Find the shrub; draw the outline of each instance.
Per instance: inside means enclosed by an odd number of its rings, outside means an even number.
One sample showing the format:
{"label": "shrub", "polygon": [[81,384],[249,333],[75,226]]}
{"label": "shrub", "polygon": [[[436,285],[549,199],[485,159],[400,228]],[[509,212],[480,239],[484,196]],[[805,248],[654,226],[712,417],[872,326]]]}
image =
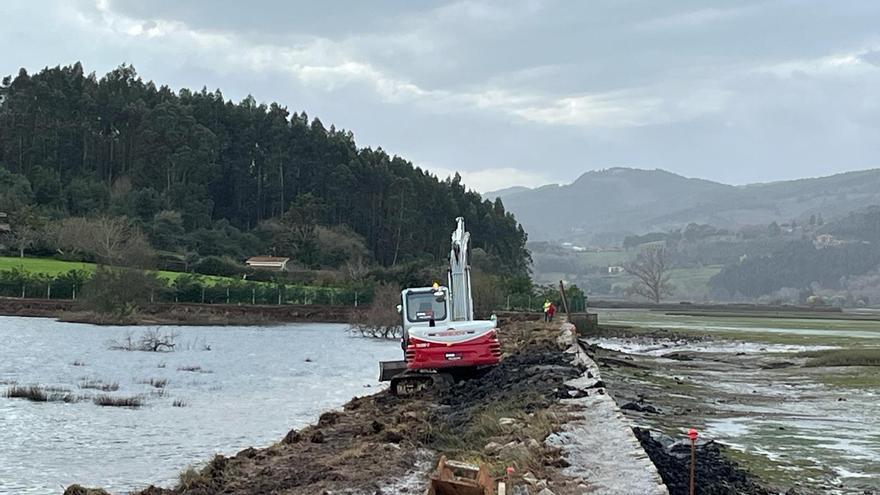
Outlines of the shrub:
{"label": "shrub", "polygon": [[228,257],[208,256],[198,261],[193,267],[193,271],[200,274],[231,277],[230,276],[240,275],[245,272],[245,268],[234,260]]}
{"label": "shrub", "polygon": [[401,323],[401,317],[396,308],[401,301],[399,288],[390,284],[380,284],[375,290],[372,303],[367,309],[354,313],[352,324],[352,328],[363,336],[378,338],[399,338],[402,332]]}

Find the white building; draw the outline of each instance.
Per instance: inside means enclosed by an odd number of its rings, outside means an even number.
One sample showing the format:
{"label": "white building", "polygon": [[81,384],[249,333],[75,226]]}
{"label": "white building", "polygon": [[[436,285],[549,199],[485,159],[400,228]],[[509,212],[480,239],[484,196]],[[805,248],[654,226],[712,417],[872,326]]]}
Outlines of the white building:
{"label": "white building", "polygon": [[289,262],[289,258],[285,257],[259,256],[249,258],[246,262],[246,265],[250,267],[278,271],[285,271],[287,268],[287,263]]}

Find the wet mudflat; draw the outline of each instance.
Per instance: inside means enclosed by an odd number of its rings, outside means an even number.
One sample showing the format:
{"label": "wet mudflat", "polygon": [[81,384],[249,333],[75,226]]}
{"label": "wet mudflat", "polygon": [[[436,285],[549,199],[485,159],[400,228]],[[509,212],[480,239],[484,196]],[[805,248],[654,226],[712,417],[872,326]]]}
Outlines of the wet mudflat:
{"label": "wet mudflat", "polygon": [[[266,446],[282,438],[287,431],[313,423],[322,412],[340,407],[354,396],[375,392],[378,360],[399,358],[399,343],[350,337],[344,324],[295,324],[267,327],[161,327],[161,331],[178,333],[174,352],[133,352],[108,349],[108,340],[123,340],[128,333],[137,338],[146,328],[98,327],[93,325],[61,323],[48,319],[5,317],[0,319],[0,470],[0,493],[31,494],[57,494],[72,482],[104,487],[116,493],[143,488],[152,483],[165,487],[177,483],[179,473],[191,465],[202,466],[216,453],[231,454],[249,446]],[[51,394],[70,395],[74,401],[37,402],[4,396],[14,386],[37,385],[59,391]],[[101,395],[117,398],[140,398],[141,407],[100,407],[93,400]]]}
{"label": "wet mudflat", "polygon": [[841,327],[838,322],[809,322],[806,329],[799,322],[784,321],[777,327],[767,319],[761,322],[715,321],[630,313],[605,315],[604,322],[640,322],[641,327],[608,329],[587,340],[598,346],[592,350],[612,395],[636,423],[681,440],[687,428],[697,427],[706,439],[726,444],[725,454],[774,487],[784,490],[794,488],[797,493],[871,493],[880,490],[880,402],[880,373],[877,366],[844,366],[822,358],[840,346],[845,354],[856,355],[851,349],[873,351],[880,329]]}

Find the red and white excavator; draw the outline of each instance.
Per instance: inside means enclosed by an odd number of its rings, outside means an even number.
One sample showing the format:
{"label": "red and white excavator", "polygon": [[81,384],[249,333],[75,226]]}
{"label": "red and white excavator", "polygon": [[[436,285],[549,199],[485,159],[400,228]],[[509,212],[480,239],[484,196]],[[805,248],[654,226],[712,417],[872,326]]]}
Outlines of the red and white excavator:
{"label": "red and white excavator", "polygon": [[390,381],[391,392],[397,395],[406,395],[437,385],[451,384],[455,379],[468,376],[500,362],[501,350],[497,335],[497,324],[494,316],[489,320],[474,320],[469,257],[469,233],[465,231],[464,220],[461,216],[455,220],[458,226],[452,235],[450,258],[446,287],[436,283],[431,287],[409,288],[402,291],[398,311],[402,316],[404,361],[380,362],[380,381]]}

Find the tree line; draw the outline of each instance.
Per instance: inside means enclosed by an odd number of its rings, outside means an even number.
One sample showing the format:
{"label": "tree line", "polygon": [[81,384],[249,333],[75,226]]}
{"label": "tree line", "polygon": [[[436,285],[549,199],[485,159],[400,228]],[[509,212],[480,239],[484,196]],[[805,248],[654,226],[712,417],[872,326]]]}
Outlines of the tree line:
{"label": "tree line", "polygon": [[525,232],[500,201],[486,201],[463,185],[459,175],[442,180],[401,157],[389,155],[383,149],[358,148],[352,132],[339,129],[277,103],[261,104],[250,96],[237,103],[226,99],[220,91],[173,89],[141,79],[133,67],[125,64],[99,78],[78,64],[44,69],[30,76],[24,69],[1,80],[0,92],[0,211],[8,213],[13,237],[22,254],[38,245],[33,236],[49,222],[71,217],[126,217],[154,248],[169,253],[228,256],[239,260],[258,253],[292,257],[306,268],[339,267],[349,261],[389,268],[426,261],[439,263],[447,256],[454,217],[464,216],[473,235],[471,244],[489,256],[499,275],[527,276],[530,261]]}

